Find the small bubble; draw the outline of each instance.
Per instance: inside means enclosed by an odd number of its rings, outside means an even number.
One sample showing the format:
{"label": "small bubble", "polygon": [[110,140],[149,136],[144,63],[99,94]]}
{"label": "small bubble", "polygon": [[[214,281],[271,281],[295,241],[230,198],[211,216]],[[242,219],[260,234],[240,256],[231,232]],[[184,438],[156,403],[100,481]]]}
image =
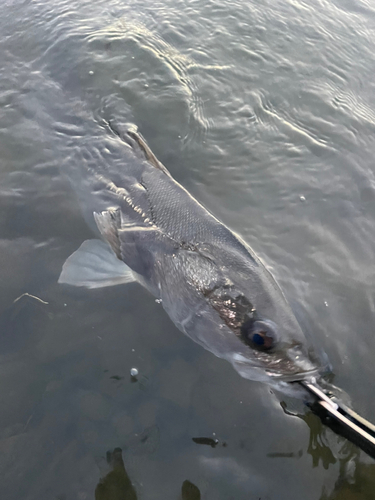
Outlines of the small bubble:
{"label": "small bubble", "polygon": [[324,301],[325,306],[328,307],[328,305],[329,305],[327,301]]}
{"label": "small bubble", "polygon": [[162,302],[162,299],[155,299],[155,302],[159,304],[163,303]]}
{"label": "small bubble", "polygon": [[139,373],[137,368],[133,367],[132,369],[131,367],[130,373],[131,377],[135,378],[136,376],[137,378],[138,373]]}
{"label": "small bubble", "polygon": [[64,307],[67,307],[67,305],[68,304],[64,303]]}
{"label": "small bubble", "polygon": [[89,72],[90,75],[93,75],[94,73],[93,69],[92,71],[91,69]]}
{"label": "small bubble", "polygon": [[135,352],[135,349],[132,349],[132,352]]}
{"label": "small bubble", "polygon": [[150,86],[147,84],[148,83],[144,84],[144,88],[148,88]]}
{"label": "small bubble", "polygon": [[300,201],[304,202],[305,200],[306,202],[306,199],[304,195],[300,195],[299,199],[300,197]]}
{"label": "small bubble", "polygon": [[133,56],[130,58],[135,59],[135,57]]}

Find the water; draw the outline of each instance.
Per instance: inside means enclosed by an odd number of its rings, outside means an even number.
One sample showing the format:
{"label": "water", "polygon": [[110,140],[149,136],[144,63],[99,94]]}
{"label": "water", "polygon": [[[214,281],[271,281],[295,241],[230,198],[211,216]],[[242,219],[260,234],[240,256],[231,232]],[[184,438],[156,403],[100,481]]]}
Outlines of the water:
{"label": "water", "polygon": [[[91,167],[121,165],[122,144],[107,132],[106,120],[136,125],[173,176],[220,219],[243,236],[268,265],[283,288],[304,330],[329,355],[335,383],[351,395],[354,408],[371,420],[375,413],[373,352],[375,213],[375,87],[374,6],[368,1],[255,2],[169,1],[33,1],[7,0],[1,5],[0,28],[0,193],[0,459],[1,499],[94,499],[128,498],[159,499],[197,498],[197,487],[203,499],[373,499],[375,465],[361,452],[323,427],[311,413],[301,418],[284,415],[279,400],[266,386],[241,379],[229,364],[213,356],[180,334],[151,296],[136,284],[90,291],[60,286],[56,283],[64,260],[86,239],[93,235],[65,173],[79,181],[82,163]],[[129,374],[134,366],[140,371],[135,382]]]}

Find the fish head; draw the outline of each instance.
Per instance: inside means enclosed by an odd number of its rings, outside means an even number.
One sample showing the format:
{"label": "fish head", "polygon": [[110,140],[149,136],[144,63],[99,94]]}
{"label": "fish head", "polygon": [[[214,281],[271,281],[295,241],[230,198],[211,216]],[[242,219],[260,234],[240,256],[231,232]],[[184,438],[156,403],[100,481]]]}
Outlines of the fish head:
{"label": "fish head", "polygon": [[320,365],[312,349],[308,347],[306,339],[289,305],[280,289],[266,269],[256,270],[256,277],[252,274],[249,280],[245,279],[241,275],[237,277],[232,274],[231,278],[226,284],[216,287],[205,294],[207,302],[212,309],[212,315],[215,319],[216,327],[221,336],[219,343],[225,344],[228,339],[228,344],[223,350],[224,357],[230,361],[240,375],[245,378],[265,381],[272,385],[281,387],[290,382],[305,380],[317,375],[320,369]]}
{"label": "fish head", "polygon": [[236,247],[222,245],[217,247],[206,243],[198,248],[193,248],[176,250],[172,257],[160,254],[158,258],[161,263],[160,275],[162,284],[160,288],[163,306],[177,326],[195,341],[217,356],[230,362],[239,374],[244,378],[265,382],[275,387],[283,386],[296,381],[307,380],[319,373],[320,365],[310,348],[298,322],[279,286],[262,262],[252,253],[242,246],[238,252]]}

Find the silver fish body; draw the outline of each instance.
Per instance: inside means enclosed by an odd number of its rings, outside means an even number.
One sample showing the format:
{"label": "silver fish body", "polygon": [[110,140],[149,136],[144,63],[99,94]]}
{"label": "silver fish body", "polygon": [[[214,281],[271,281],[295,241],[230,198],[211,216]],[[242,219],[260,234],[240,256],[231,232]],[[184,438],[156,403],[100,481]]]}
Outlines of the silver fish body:
{"label": "silver fish body", "polygon": [[[134,278],[149,290],[162,304],[165,310],[179,329],[210,352],[229,361],[241,376],[279,386],[286,382],[308,379],[318,373],[319,365],[310,355],[303,333],[282,292],[270,273],[249,246],[210,213],[179,184],[173,179],[167,170],[155,157],[141,136],[134,131],[127,131],[122,138],[127,144],[123,169],[116,172],[91,173],[91,193],[95,206],[94,217],[99,231],[118,259],[129,267]],[[69,269],[69,258],[59,281],[74,284],[81,284],[65,278]]]}

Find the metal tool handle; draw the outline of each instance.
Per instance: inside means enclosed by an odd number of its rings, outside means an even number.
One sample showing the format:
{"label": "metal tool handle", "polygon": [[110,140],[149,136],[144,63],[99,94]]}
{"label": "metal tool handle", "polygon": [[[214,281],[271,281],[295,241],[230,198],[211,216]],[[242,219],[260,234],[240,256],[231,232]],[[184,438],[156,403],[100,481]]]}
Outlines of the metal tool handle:
{"label": "metal tool handle", "polygon": [[297,382],[304,387],[308,392],[314,396],[314,402],[308,404],[312,411],[320,417],[323,423],[332,429],[336,433],[343,436],[359,447],[370,456],[375,459],[375,426],[336,399],[329,396],[315,383],[304,381]]}

